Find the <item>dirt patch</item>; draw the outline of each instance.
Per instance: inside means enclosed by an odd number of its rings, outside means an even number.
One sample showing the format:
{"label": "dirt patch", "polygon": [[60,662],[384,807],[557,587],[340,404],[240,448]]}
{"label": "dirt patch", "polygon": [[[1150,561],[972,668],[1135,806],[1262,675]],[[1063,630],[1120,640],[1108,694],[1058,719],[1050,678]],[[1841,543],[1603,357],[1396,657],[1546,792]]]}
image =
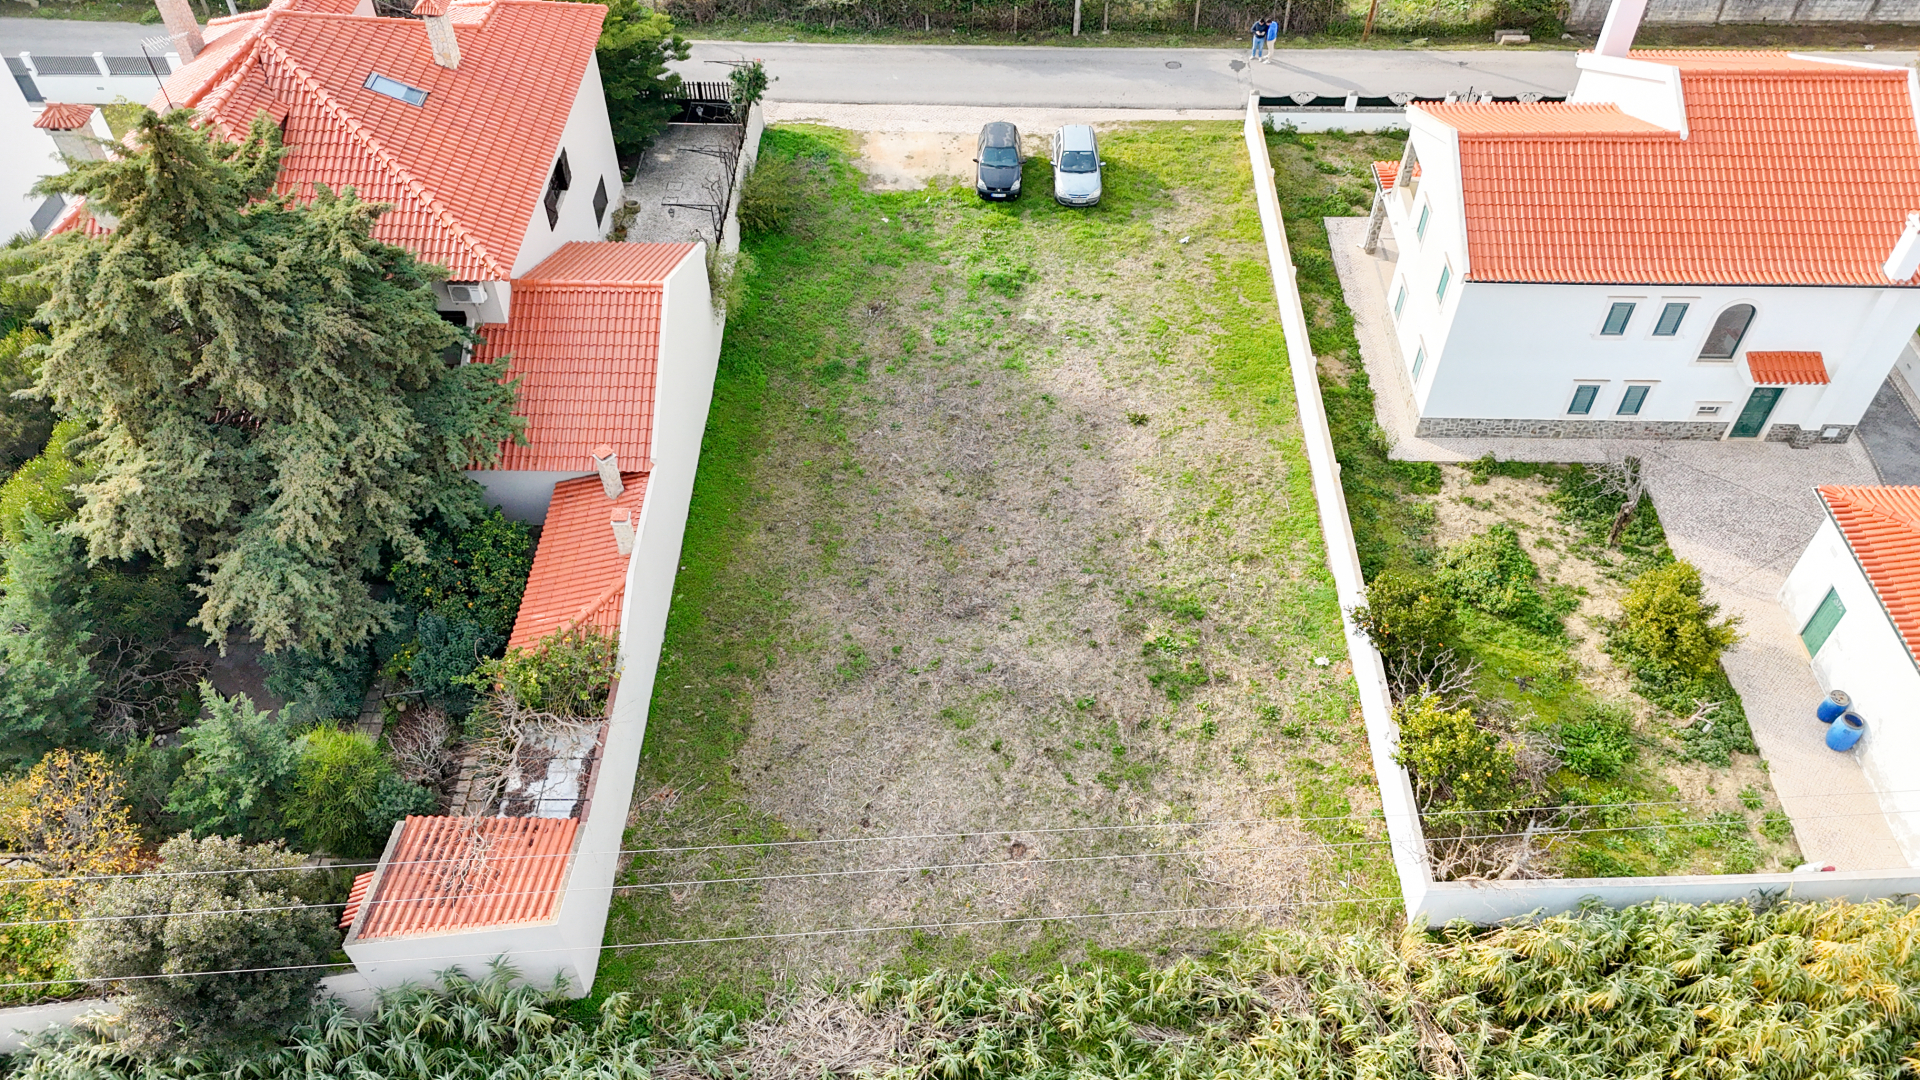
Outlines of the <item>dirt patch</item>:
{"label": "dirt patch", "polygon": [[876,191],[920,191],[937,178],[961,178],[973,175],[976,135],[929,132],[872,132],[865,135],[857,165],[868,178],[867,188]]}

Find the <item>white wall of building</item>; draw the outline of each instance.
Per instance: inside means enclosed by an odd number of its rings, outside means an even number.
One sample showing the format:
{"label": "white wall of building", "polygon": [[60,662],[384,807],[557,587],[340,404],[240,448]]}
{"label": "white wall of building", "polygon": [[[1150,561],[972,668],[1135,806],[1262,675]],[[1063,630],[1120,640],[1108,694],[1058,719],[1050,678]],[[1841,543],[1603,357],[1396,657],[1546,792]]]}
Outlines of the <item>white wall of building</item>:
{"label": "white wall of building", "polygon": [[485,497],[490,505],[498,506],[508,518],[536,525],[544,524],[555,484],[565,480],[590,475],[590,470],[568,471],[497,470],[469,470],[466,475],[480,483],[485,490]]}
{"label": "white wall of building", "polygon": [[67,171],[50,133],[32,127],[41,109],[28,103],[15,81],[8,77],[0,87],[0,129],[6,132],[7,153],[0,155],[0,242],[31,228],[34,215],[46,201],[46,197],[34,195],[31,190],[42,177]]}
{"label": "white wall of building", "polygon": [[[1830,384],[1786,387],[1769,420],[1809,428],[1856,423],[1920,322],[1920,289],[1541,285],[1471,282],[1451,286],[1459,292],[1451,311],[1437,311],[1428,285],[1410,297],[1398,331],[1408,363],[1424,341],[1428,356],[1415,394],[1423,417],[1733,422],[1754,386],[1744,355],[1749,351],[1810,350],[1823,353]],[[1739,302],[1753,305],[1755,315],[1734,361],[1699,360],[1698,354],[1719,312]],[[1651,333],[1666,303],[1690,305],[1676,335],[1658,338]],[[1636,304],[1624,335],[1602,336],[1600,331],[1613,302]],[[1580,382],[1602,387],[1591,414],[1578,418],[1566,412]],[[1615,413],[1628,384],[1651,385],[1637,417]],[[1700,407],[1716,403],[1720,412],[1702,416]]]}
{"label": "white wall of building", "polygon": [[[549,225],[544,204],[545,182],[530,207],[529,224],[510,274],[518,279],[568,242],[604,240],[611,226],[611,216],[622,198],[623,184],[613,142],[597,59],[590,57],[554,159],[556,163],[561,149],[567,153],[572,178],[570,188],[562,196],[557,224]],[[599,182],[606,184],[607,203],[605,212],[597,220],[592,203]]]}
{"label": "white wall of building", "polygon": [[[668,276],[663,290],[660,366],[657,376],[652,470],[628,572],[621,619],[621,678],[592,788],[591,804],[580,829],[579,851],[616,853],[621,847],[635,782],[709,408],[724,325],[712,310],[703,246],[698,246]],[[618,858],[610,855],[577,860],[559,921],[574,953],[574,968],[584,973],[579,993],[589,990],[598,961]]]}
{"label": "white wall of building", "polygon": [[[1405,164],[1402,171],[1410,174],[1387,195],[1386,211],[1398,258],[1388,292],[1390,311],[1397,309],[1394,321],[1409,373],[1418,362],[1421,374],[1412,380],[1417,401],[1422,401],[1435,366],[1432,360],[1444,349],[1469,265],[1463,200],[1461,190],[1457,132],[1413,107],[1407,113],[1410,129],[1408,144],[1420,166],[1417,180]],[[1438,289],[1443,272],[1450,279],[1444,298]]]}
{"label": "white wall of building", "polygon": [[[1810,663],[1823,690],[1845,690],[1868,725],[1866,734],[1854,750],[1886,813],[1887,820],[1910,863],[1920,865],[1920,763],[1920,672],[1831,517],[1821,525],[1784,584],[1779,598],[1797,627],[1805,626],[1830,589],[1837,592],[1845,612]],[[1809,738],[1819,734],[1810,724]],[[1808,703],[1809,715],[1817,703]]]}

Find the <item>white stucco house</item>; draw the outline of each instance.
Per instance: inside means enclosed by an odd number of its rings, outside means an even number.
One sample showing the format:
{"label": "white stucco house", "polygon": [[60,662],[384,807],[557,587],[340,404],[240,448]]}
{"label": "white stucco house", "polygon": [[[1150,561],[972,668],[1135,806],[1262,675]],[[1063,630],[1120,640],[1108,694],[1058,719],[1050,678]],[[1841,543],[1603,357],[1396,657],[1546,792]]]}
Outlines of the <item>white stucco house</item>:
{"label": "white stucco house", "polygon": [[1594,52],[1581,54],[1575,93],[1560,103],[1433,102],[1409,105],[1409,142],[1400,162],[1379,162],[1369,249],[1394,258],[1387,303],[1419,417],[1416,432],[1427,437],[1504,436],[1778,440],[1797,444],[1846,440],[1920,322],[1920,162],[1920,81],[1911,69],[1772,53],[1630,51],[1643,2],[1619,1]]}
{"label": "white stucco house", "polygon": [[[1864,738],[1854,749],[1910,864],[1920,866],[1920,727],[1920,495],[1920,487],[1879,486],[1873,487],[1823,486],[1816,490],[1828,514],[1788,577],[1779,598],[1798,630],[1822,689],[1845,691],[1868,726]],[[1820,737],[1812,702],[1807,702],[1808,738]]]}

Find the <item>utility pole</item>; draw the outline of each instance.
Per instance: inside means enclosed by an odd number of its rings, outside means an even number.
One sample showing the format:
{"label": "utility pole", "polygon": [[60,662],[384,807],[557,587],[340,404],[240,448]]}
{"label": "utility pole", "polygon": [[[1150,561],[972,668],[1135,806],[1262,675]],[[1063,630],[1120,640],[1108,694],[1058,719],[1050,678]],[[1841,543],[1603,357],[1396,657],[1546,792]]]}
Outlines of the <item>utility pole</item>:
{"label": "utility pole", "polygon": [[1371,0],[1369,10],[1363,31],[1362,42],[1367,41],[1370,36],[1374,23],[1378,5],[1378,0]]}
{"label": "utility pole", "polygon": [[1199,30],[1201,7],[1201,0],[1195,0],[1195,5],[1193,27],[1193,31],[1197,34]]}
{"label": "utility pole", "polygon": [[1103,1],[1103,25],[1102,32],[1104,36],[1109,33],[1110,0]]}
{"label": "utility pole", "polygon": [[1074,7],[1074,15],[1072,36],[1076,37],[1080,36],[1081,28],[1082,0],[1075,0]]}

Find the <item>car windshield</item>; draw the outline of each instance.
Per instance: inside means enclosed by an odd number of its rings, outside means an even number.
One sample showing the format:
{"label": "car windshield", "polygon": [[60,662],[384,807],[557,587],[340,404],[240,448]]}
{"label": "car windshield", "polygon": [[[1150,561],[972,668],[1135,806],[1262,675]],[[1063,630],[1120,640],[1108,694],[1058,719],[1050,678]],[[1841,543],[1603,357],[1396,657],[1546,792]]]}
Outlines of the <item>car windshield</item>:
{"label": "car windshield", "polygon": [[988,146],[982,149],[981,164],[991,167],[1015,167],[1020,164],[1018,150],[1012,146],[998,147]]}
{"label": "car windshield", "polygon": [[1095,153],[1091,151],[1064,151],[1061,156],[1060,170],[1064,172],[1073,173],[1089,173],[1097,171],[1098,165]]}

